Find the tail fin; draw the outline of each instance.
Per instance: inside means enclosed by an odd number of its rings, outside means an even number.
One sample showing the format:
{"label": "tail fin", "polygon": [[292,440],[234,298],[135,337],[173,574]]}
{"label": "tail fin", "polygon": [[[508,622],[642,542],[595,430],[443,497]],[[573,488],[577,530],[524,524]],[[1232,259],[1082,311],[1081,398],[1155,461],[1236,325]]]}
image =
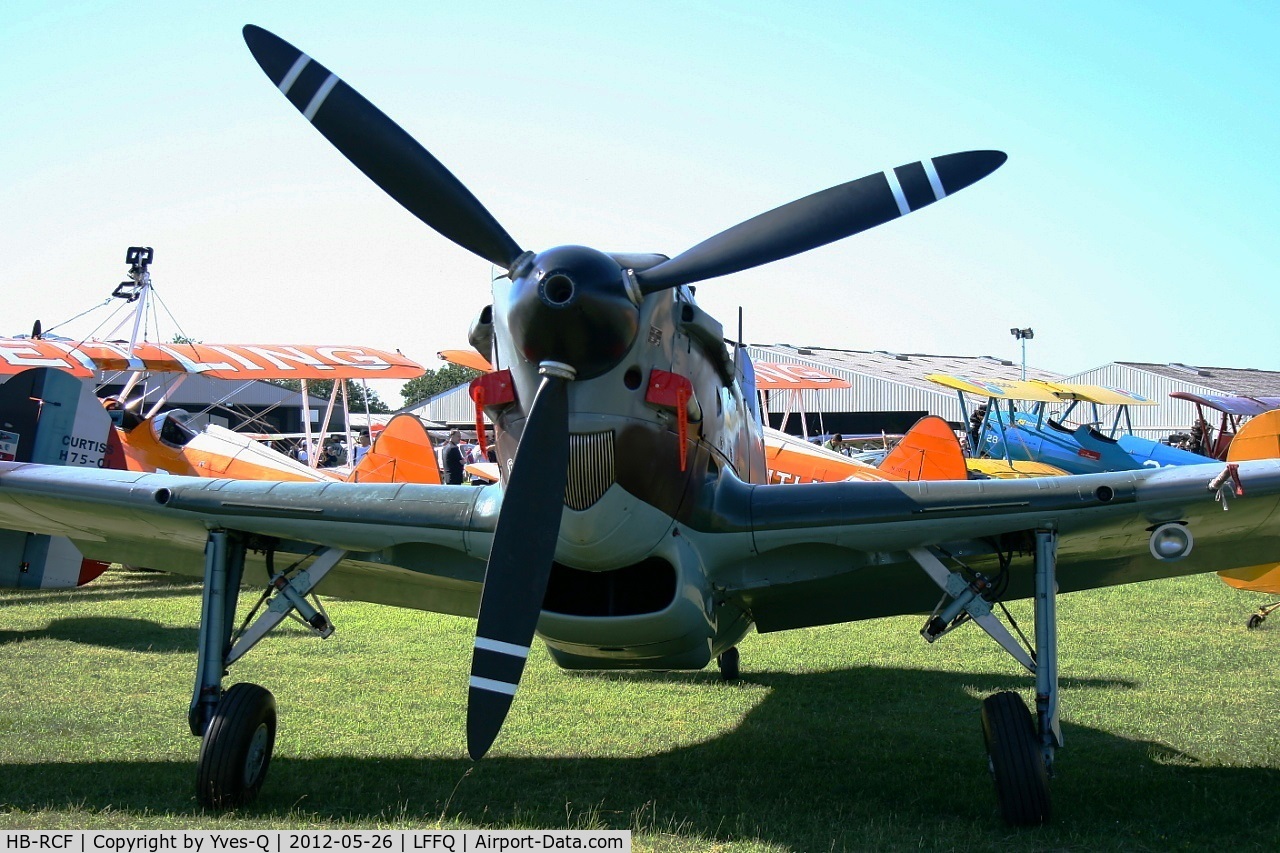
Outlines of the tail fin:
{"label": "tail fin", "polygon": [[[119,459],[118,448],[111,448],[111,419],[86,382],[52,368],[34,368],[12,376],[0,388],[0,460],[79,467],[110,468]],[[88,583],[107,569],[107,563],[85,559],[71,541],[61,537],[0,530],[0,588],[70,588]]]}
{"label": "tail fin", "polygon": [[[1252,418],[1240,428],[1229,446],[1226,458],[1228,462],[1237,462],[1262,459],[1280,458],[1280,410],[1272,410]],[[1280,565],[1273,563],[1238,569],[1217,572],[1223,581],[1234,588],[1272,594],[1280,594]]]}
{"label": "tail fin", "polygon": [[410,483],[441,484],[442,480],[434,451],[427,430],[418,418],[409,414],[401,414],[392,418],[348,477],[348,482],[378,483]]}
{"label": "tail fin", "polygon": [[925,480],[962,480],[968,477],[966,462],[956,434],[944,420],[936,416],[926,416],[918,421],[905,435],[878,466],[881,471],[910,481]]}
{"label": "tail fin", "polygon": [[1275,458],[1280,458],[1280,409],[1266,412],[1251,419],[1238,430],[1228,449],[1226,459],[1230,462]]}

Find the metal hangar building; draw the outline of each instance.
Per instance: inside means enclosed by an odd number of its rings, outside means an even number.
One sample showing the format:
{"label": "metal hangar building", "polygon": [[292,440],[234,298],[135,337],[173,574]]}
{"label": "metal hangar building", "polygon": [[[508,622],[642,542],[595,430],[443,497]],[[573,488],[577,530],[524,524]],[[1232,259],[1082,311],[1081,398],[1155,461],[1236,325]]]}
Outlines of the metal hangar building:
{"label": "metal hangar building", "polygon": [[[927,374],[943,373],[977,378],[1022,379],[1022,365],[992,356],[956,356],[852,350],[784,344],[756,344],[745,347],[752,361],[799,365],[823,370],[850,382],[850,388],[794,392],[800,400],[787,393],[770,392],[765,406],[770,426],[779,427],[789,410],[786,432],[800,434],[798,413],[803,410],[809,435],[838,432],[849,435],[888,433],[901,434],[927,413],[940,416],[959,429],[965,423],[957,393],[927,380]],[[1062,374],[1027,366],[1025,378],[1052,381],[1064,379]]]}

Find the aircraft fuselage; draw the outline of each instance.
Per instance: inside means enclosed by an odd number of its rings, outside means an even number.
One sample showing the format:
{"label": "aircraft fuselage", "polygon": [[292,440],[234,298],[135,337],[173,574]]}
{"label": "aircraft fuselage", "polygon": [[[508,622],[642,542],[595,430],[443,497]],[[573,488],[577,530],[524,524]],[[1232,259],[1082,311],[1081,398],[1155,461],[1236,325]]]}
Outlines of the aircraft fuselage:
{"label": "aircraft fuselage", "polygon": [[[726,471],[747,482],[764,482],[765,470],[760,425],[747,370],[727,351],[721,326],[697,307],[690,289],[684,286],[644,296],[639,305],[626,302],[623,268],[610,256],[578,247],[565,247],[540,254],[526,275],[495,280],[490,326],[471,336],[499,371],[509,371],[515,400],[487,409],[494,423],[500,470],[507,477],[540,380],[539,365],[545,358],[581,366],[581,353],[613,352],[608,359],[594,358],[568,386],[570,463],[556,557],[538,630],[560,665],[569,668],[697,669],[742,638],[751,623],[737,608],[722,613],[699,552],[698,540],[683,525],[706,502]],[[581,276],[598,276],[607,280],[577,303]],[[530,342],[512,334],[513,317],[521,328],[538,327],[541,336]]]}

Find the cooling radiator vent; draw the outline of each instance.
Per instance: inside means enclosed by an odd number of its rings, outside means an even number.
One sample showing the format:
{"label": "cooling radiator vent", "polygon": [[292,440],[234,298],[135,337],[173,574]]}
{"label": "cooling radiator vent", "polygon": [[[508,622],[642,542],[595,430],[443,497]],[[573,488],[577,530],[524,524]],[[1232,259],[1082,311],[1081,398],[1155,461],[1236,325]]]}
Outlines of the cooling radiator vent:
{"label": "cooling radiator vent", "polygon": [[598,501],[615,481],[614,435],[612,431],[584,434],[570,434],[570,447],[568,473],[564,501],[566,506],[577,511],[585,510]]}

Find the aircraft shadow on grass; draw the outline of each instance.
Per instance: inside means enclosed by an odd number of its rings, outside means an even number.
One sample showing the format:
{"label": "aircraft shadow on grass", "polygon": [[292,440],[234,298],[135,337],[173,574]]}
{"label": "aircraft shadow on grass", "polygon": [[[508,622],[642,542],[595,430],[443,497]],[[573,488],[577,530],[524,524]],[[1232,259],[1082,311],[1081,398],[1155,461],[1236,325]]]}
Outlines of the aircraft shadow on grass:
{"label": "aircraft shadow on grass", "polygon": [[0,646],[11,643],[41,639],[51,639],[131,651],[158,652],[195,652],[198,638],[198,628],[166,626],[150,620],[127,617],[101,617],[89,616],[54,619],[44,628],[32,630],[0,630]]}
{"label": "aircraft shadow on grass", "polygon": [[71,604],[89,601],[131,600],[149,598],[163,598],[199,595],[200,581],[166,574],[157,573],[153,574],[140,574],[123,581],[114,581],[108,584],[92,584],[74,589],[53,588],[40,590],[28,589],[0,591],[1,595],[14,596],[14,601],[29,605],[40,604]]}
{"label": "aircraft shadow on grass", "polygon": [[[1009,840],[991,792],[974,695],[1024,687],[1027,680],[1009,675],[857,667],[813,674],[752,673],[747,680],[771,690],[735,727],[697,743],[642,757],[595,757],[589,728],[576,757],[490,757],[476,764],[465,758],[290,757],[284,749],[273,759],[272,782],[244,816],[282,826],[298,822],[297,814],[338,819],[360,826],[403,822],[579,828],[587,818],[595,828],[631,828],[638,815],[641,828],[710,840],[754,838],[800,850],[866,845],[869,833],[915,832],[920,839]],[[1119,832],[1133,848],[1155,848],[1167,844],[1266,845],[1280,832],[1280,818],[1263,792],[1280,790],[1280,769],[1199,767],[1195,758],[1163,745],[1064,722],[1067,749],[1060,754],[1054,787],[1058,813],[1041,840],[1048,844],[1078,845],[1082,837],[1110,838]],[[18,764],[0,761],[0,810],[97,809],[156,814],[200,814],[191,791],[191,768],[187,756],[168,762],[79,762]],[[1116,688],[1117,682],[1077,680],[1070,689]],[[903,700],[916,701],[926,713],[903,720]],[[706,690],[737,688],[708,682]]]}

